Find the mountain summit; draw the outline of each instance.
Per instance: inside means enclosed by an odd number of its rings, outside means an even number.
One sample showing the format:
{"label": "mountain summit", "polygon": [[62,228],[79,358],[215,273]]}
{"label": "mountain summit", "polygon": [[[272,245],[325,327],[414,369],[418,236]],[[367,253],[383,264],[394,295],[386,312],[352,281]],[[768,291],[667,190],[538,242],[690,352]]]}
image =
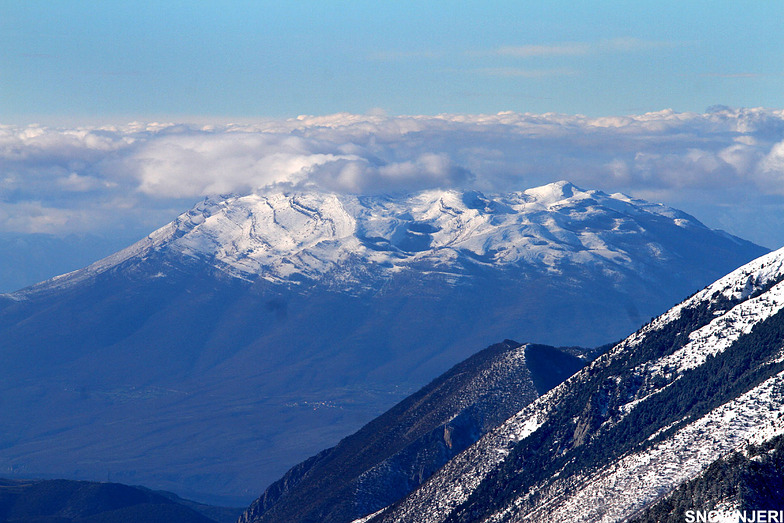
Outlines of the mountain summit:
{"label": "mountain summit", "polygon": [[[645,321],[721,275],[765,252],[761,247],[707,227],[685,213],[618,194],[610,195],[559,182],[542,187],[501,195],[443,189],[400,196],[355,196],[312,191],[270,192],[207,199],[140,242],[88,267],[0,297],[0,393],[4,403],[0,429],[0,465],[17,474],[102,479],[109,473],[118,481],[146,485],[217,503],[248,502],[295,463],[336,442],[481,347],[506,338],[555,345],[595,346],[623,337]],[[208,492],[234,497],[226,500],[204,497]]]}
{"label": "mountain summit", "polygon": [[[488,267],[513,268],[527,277],[568,275],[578,265],[614,275],[620,280],[630,271],[652,280],[652,273],[678,259],[692,264],[705,248],[699,242],[723,235],[728,255],[735,246],[751,247],[748,242],[712,231],[686,213],[623,195],[583,190],[564,180],[536,188],[502,195],[485,195],[477,191],[432,190],[399,197],[346,195],[316,192],[275,192],[207,199],[140,242],[85,269],[35,286],[19,295],[63,287],[112,268],[125,261],[160,253],[201,261],[235,278],[290,284],[317,283],[340,292],[378,291],[389,279],[402,272],[438,273],[450,284]],[[684,264],[679,273],[695,271]],[[694,245],[683,245],[689,239]]]}

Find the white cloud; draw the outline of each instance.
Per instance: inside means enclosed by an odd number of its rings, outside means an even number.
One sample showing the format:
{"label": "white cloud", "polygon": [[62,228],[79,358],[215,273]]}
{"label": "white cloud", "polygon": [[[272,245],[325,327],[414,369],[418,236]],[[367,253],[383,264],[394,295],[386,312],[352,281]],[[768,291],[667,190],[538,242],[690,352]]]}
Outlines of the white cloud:
{"label": "white cloud", "polygon": [[[674,206],[729,217],[735,207],[764,201],[772,213],[784,192],[784,111],[716,107],[706,114],[680,113],[668,110],[648,114],[593,118],[578,115],[501,113],[492,115],[386,116],[379,112],[367,115],[343,114],[265,121],[258,124],[198,126],[136,123],[120,127],[66,129],[0,126],[0,230],[67,232],[71,230],[149,224],[152,216],[164,221],[205,195],[248,192],[275,185],[320,187],[327,190],[360,193],[398,192],[440,187],[474,188],[488,192],[518,190],[565,178],[585,187],[640,196],[649,195]],[[784,243],[784,233],[756,231],[739,222],[732,232],[756,235],[757,241]]]}
{"label": "white cloud", "polygon": [[643,40],[631,37],[609,39],[598,42],[595,46],[598,50],[606,52],[634,52],[655,49],[670,48],[684,45],[683,43],[666,41]]}
{"label": "white cloud", "polygon": [[763,157],[763,151],[749,143],[736,143],[723,149],[718,153],[718,157],[724,162],[731,166],[739,176],[746,176],[753,172],[755,166],[759,164]]}
{"label": "white cloud", "polygon": [[558,69],[533,69],[509,67],[499,67],[495,68],[484,68],[476,70],[478,73],[490,76],[507,77],[537,78],[541,78],[557,76],[571,76],[577,74],[574,70],[562,68]]}
{"label": "white cloud", "polygon": [[524,58],[542,56],[576,56],[588,54],[595,48],[590,44],[577,42],[570,42],[568,43],[538,45],[504,46],[495,50],[494,54],[504,56],[508,56]]}
{"label": "white cloud", "polygon": [[402,50],[389,50],[387,51],[380,51],[371,53],[368,57],[370,60],[383,62],[409,60],[422,59],[430,60],[439,58],[443,56],[443,53],[432,50],[400,51]]}
{"label": "white cloud", "polygon": [[29,233],[56,233],[66,230],[70,232],[82,232],[90,229],[92,216],[89,211],[49,207],[39,201],[25,201],[17,203],[0,205],[0,230]]}
{"label": "white cloud", "polygon": [[699,76],[710,78],[718,78],[741,79],[754,79],[759,78],[765,76],[758,73],[704,73]]}
{"label": "white cloud", "polygon": [[670,42],[641,40],[636,38],[616,38],[591,42],[563,42],[551,44],[534,44],[515,46],[503,46],[493,50],[490,54],[520,58],[568,56],[582,56],[601,53],[634,52],[662,48],[673,47],[677,44]]}
{"label": "white cloud", "polygon": [[365,158],[342,159],[317,166],[309,173],[308,181],[332,190],[360,193],[368,193],[412,191],[434,187],[450,187],[461,186],[473,178],[469,171],[454,164],[446,154],[423,153],[411,160],[389,163],[378,163]]}
{"label": "white cloud", "polygon": [[759,162],[757,170],[755,174],[760,184],[765,186],[768,190],[767,192],[784,195],[784,140],[774,145],[766,156]]}
{"label": "white cloud", "polygon": [[84,192],[104,188],[109,188],[116,185],[116,183],[108,181],[103,181],[95,177],[82,175],[74,172],[64,178],[58,178],[56,182],[64,191]]}
{"label": "white cloud", "polygon": [[302,183],[312,169],[319,165],[349,157],[315,151],[312,143],[296,136],[265,133],[228,133],[206,134],[198,133],[163,137],[149,141],[129,155],[125,162],[128,172],[137,177],[139,191],[156,197],[189,197],[221,193],[246,192],[261,187],[282,183]]}

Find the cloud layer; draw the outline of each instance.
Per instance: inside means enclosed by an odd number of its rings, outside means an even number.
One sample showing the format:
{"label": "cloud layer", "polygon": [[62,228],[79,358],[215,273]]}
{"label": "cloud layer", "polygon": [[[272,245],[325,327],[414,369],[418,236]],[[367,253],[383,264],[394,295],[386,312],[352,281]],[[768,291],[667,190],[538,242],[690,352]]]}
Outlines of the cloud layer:
{"label": "cloud layer", "polygon": [[105,232],[119,228],[142,231],[161,225],[205,195],[250,192],[275,186],[308,187],[350,193],[384,193],[436,188],[471,188],[489,192],[519,190],[565,178],[583,187],[622,192],[679,207],[714,225],[775,248],[784,242],[784,160],[784,111],[716,107],[704,114],[664,111],[633,116],[594,118],[573,115],[500,113],[493,115],[399,116],[341,114],[239,125],[201,126],[175,124],[131,124],[120,127],[66,129],[0,126],[0,231],[68,233],[73,232]]}

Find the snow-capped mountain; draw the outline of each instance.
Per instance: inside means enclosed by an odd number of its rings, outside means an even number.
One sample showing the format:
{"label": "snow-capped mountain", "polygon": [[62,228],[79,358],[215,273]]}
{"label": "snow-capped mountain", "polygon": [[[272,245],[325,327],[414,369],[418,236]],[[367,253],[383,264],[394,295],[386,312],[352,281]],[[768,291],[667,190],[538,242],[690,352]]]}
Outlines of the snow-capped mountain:
{"label": "snow-capped mountain", "polygon": [[[453,460],[403,501],[366,520],[439,522],[478,521],[623,521],[646,514],[645,510],[682,484],[700,475],[713,462],[740,449],[757,456],[759,447],[775,448],[784,430],[784,249],[764,256],[723,277],[643,327],[574,376],[517,413]],[[732,509],[759,510],[775,507],[733,505]],[[712,507],[692,506],[695,511]]]}
{"label": "snow-capped mountain", "polygon": [[[619,339],[696,289],[766,251],[760,247],[709,228],[684,213],[620,195],[608,195],[562,182],[507,195],[483,195],[475,192],[431,191],[396,197],[340,195],[316,192],[273,192],[208,199],[142,241],[87,267],[0,298],[0,397],[4,398],[0,427],[0,471],[102,480],[109,472],[115,480],[176,491],[197,499],[222,503],[248,502],[295,463],[333,444],[473,352],[505,337],[555,345],[592,346]],[[230,499],[205,498],[207,492],[235,496]]]}
{"label": "snow-capped mountain", "polygon": [[[393,275],[410,270],[441,275],[451,285],[484,267],[503,268],[513,267],[525,276],[541,275],[570,277],[575,265],[610,274],[620,281],[630,270],[648,279],[663,265],[701,253],[700,245],[683,245],[684,240],[699,240],[699,234],[717,235],[692,217],[677,210],[616,194],[582,190],[563,180],[549,185],[504,195],[486,196],[481,193],[433,190],[399,198],[354,196],[314,192],[253,194],[206,200],[142,241],[83,270],[44,282],[17,295],[63,288],[110,269],[127,260],[162,252],[205,261],[231,276],[252,281],[259,279],[290,284],[317,282],[341,292],[378,291]],[[729,244],[721,246],[730,253],[735,244],[751,247],[748,243],[724,234]],[[668,234],[661,234],[661,228],[670,227]]]}

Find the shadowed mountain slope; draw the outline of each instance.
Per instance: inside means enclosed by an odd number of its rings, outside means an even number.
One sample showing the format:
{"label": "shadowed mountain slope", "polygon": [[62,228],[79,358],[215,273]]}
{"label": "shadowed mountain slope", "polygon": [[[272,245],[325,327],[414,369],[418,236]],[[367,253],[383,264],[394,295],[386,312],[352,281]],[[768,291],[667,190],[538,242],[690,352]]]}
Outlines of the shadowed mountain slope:
{"label": "shadowed mountain slope", "polygon": [[[556,384],[584,366],[586,351],[578,349],[565,350],[541,345],[522,345],[508,340],[486,349],[467,359],[330,449],[324,451],[295,467],[266,490],[241,518],[242,522],[346,522],[375,511],[403,497],[449,460],[515,412],[535,399],[542,391],[542,384]],[[537,361],[533,369],[528,361]]]}

